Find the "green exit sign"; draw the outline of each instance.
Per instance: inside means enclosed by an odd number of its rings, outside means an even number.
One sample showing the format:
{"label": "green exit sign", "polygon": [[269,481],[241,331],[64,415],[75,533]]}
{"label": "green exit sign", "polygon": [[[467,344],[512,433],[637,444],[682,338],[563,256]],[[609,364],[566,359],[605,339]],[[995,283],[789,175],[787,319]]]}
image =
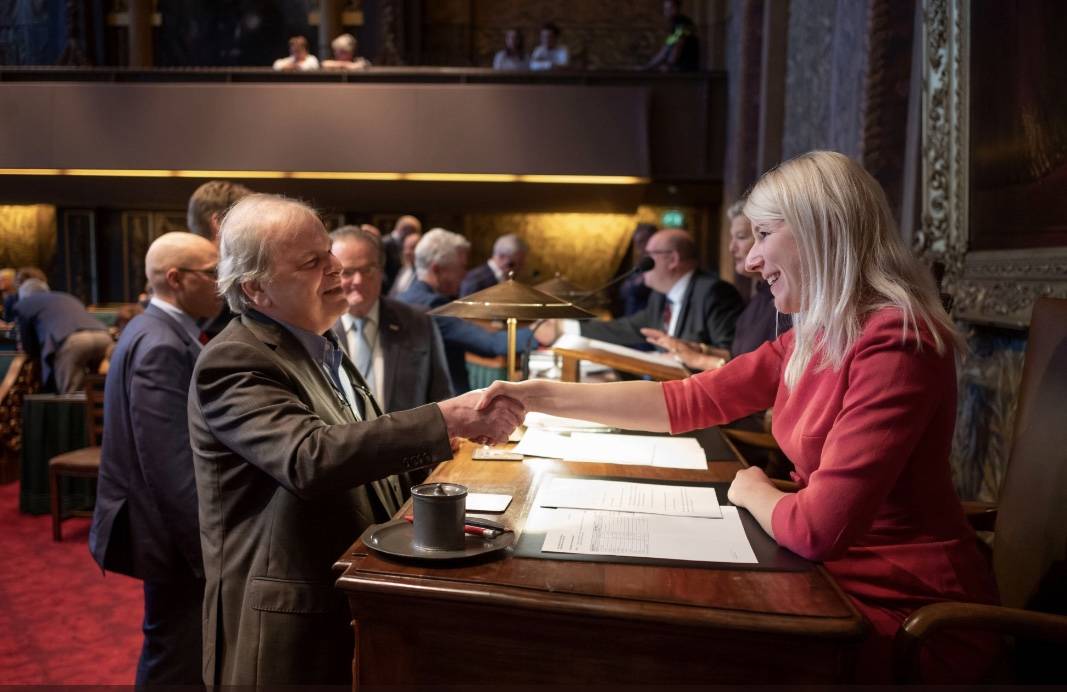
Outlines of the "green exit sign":
{"label": "green exit sign", "polygon": [[685,228],[685,216],[681,211],[675,210],[668,210],[663,213],[661,219],[661,226],[669,228]]}

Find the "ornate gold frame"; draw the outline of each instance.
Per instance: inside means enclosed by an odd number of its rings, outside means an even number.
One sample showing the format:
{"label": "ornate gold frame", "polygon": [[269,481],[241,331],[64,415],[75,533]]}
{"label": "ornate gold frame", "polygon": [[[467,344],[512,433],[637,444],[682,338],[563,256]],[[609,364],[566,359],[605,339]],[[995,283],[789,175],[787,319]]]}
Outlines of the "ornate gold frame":
{"label": "ornate gold frame", "polygon": [[958,320],[1024,329],[1029,324],[1032,302],[1039,296],[1067,297],[1067,247],[996,251],[969,251],[968,221],[970,0],[923,0],[922,196],[922,228],[915,236],[915,248],[928,262],[941,261],[946,267],[944,290],[955,298],[954,312]]}

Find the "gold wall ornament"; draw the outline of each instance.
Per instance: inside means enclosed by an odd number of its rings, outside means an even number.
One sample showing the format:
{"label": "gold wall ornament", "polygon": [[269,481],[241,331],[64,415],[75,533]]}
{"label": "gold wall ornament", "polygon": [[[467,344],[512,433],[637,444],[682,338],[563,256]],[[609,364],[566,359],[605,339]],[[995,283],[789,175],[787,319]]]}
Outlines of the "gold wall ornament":
{"label": "gold wall ornament", "polygon": [[37,266],[47,270],[54,258],[56,245],[56,208],[51,205],[0,205],[0,267]]}

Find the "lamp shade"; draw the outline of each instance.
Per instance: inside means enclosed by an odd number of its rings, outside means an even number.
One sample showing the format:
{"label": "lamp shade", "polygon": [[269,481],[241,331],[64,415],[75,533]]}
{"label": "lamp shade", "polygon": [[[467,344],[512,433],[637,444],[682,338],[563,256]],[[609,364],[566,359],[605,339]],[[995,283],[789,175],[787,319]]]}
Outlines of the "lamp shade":
{"label": "lamp shade", "polygon": [[535,285],[536,289],[570,302],[576,302],[576,300],[584,297],[588,297],[589,291],[583,287],[577,285],[570,281],[565,277],[557,273],[554,277]]}
{"label": "lamp shade", "polygon": [[586,319],[594,317],[591,313],[555,296],[517,282],[512,278],[494,286],[458,299],[429,311],[430,315],[450,316],[474,319],[496,320],[513,318],[521,320],[531,320],[561,318]]}

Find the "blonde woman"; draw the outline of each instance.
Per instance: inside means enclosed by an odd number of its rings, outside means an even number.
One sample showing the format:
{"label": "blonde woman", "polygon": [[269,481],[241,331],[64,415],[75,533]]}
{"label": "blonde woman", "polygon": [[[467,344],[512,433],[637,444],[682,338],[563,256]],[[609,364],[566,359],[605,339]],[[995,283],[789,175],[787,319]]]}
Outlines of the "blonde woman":
{"label": "blonde woman", "polygon": [[[918,606],[942,600],[997,602],[992,574],[964,517],[952,485],[948,460],[956,409],[955,352],[962,342],[942,307],[930,273],[918,263],[899,238],[882,189],[869,174],[842,154],[816,151],[785,162],[762,177],[750,193],[744,211],[754,226],[755,242],[747,257],[747,268],[768,282],[778,311],[793,314],[793,330],[715,369],[674,383],[634,382],[583,385],[539,381],[493,384],[483,401],[506,394],[522,401],[527,409],[598,421],[623,428],[676,433],[721,424],[773,406],[773,433],[796,468],[797,492],[780,492],[756,466],[739,472],[728,491],[730,502],[748,509],[766,531],[782,545],[809,559],[821,561],[874,627],[860,653],[859,674],[870,681],[888,680],[891,639],[902,621]],[[946,636],[927,652],[926,668],[932,679],[963,681],[981,673],[994,648],[989,639]]]}

